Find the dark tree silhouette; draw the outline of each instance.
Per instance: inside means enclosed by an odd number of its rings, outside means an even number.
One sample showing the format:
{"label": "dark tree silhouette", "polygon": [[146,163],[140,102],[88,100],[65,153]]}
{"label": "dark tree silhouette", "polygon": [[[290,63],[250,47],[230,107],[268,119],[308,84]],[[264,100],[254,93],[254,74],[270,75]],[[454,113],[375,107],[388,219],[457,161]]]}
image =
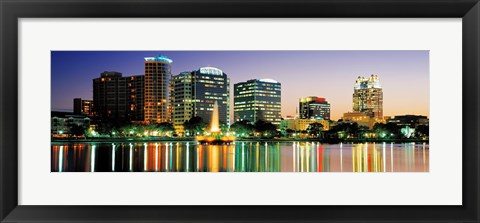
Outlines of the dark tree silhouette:
{"label": "dark tree silhouette", "polygon": [[243,121],[238,121],[232,124],[230,128],[230,130],[235,132],[237,136],[243,137],[247,137],[251,135],[254,131],[254,126],[251,124],[246,120],[241,120]]}
{"label": "dark tree silhouette", "polygon": [[323,125],[320,123],[312,123],[308,125],[307,129],[306,129],[309,135],[314,137],[318,137],[321,133],[323,129]]}
{"label": "dark tree silhouette", "polygon": [[376,123],[373,128],[373,129],[378,136],[380,136],[380,138],[391,138],[389,139],[399,138],[402,136],[401,131],[401,129],[397,124],[393,123],[385,123],[387,124],[380,123]]}
{"label": "dark tree silhouette", "polygon": [[191,135],[195,135],[197,132],[201,134],[201,133],[205,132],[204,131],[207,127],[207,123],[205,123],[201,117],[196,117],[198,116],[194,117],[184,123],[184,127],[186,132],[187,132]]}
{"label": "dark tree silhouette", "polygon": [[74,124],[70,124],[69,126],[70,132],[70,136],[84,136],[85,132],[85,128],[82,126]]}
{"label": "dark tree silhouette", "polygon": [[416,125],[415,131],[415,135],[418,137],[429,137],[429,126],[425,125],[418,125],[417,127]]}
{"label": "dark tree silhouette", "polygon": [[254,125],[254,127],[255,131],[260,132],[262,137],[264,137],[271,138],[275,136],[277,132],[276,131],[276,126],[270,122],[269,122],[262,120],[257,120]]}

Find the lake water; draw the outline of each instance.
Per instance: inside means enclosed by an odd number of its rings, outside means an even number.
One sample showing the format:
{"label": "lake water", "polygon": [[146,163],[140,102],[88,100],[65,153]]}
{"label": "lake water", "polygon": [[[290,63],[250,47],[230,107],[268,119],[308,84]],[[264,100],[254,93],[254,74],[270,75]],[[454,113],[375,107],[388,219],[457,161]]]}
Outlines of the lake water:
{"label": "lake water", "polygon": [[174,142],[120,143],[52,143],[51,152],[51,172],[58,172],[429,172],[429,145],[424,143],[405,143],[401,144],[385,143],[339,144],[323,144],[311,142],[238,142],[232,145],[199,145],[195,142]]}

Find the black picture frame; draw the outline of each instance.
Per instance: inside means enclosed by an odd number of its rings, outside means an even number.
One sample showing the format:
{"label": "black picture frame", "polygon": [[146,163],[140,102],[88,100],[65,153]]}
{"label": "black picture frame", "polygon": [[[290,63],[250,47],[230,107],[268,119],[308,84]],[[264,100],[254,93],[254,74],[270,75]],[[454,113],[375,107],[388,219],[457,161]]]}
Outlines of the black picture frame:
{"label": "black picture frame", "polygon": [[[479,162],[479,102],[479,58],[480,6],[477,0],[302,0],[294,1],[272,0],[195,0],[145,0],[141,1],[129,0],[110,1],[78,0],[0,0],[0,31],[1,41],[0,64],[0,98],[1,102],[0,123],[0,222],[188,222],[330,222],[479,222]],[[463,205],[459,206],[290,206],[26,206],[18,205],[18,104],[18,18],[75,18],[77,17],[87,18],[180,17],[224,18],[231,17],[268,18],[302,18],[324,17],[357,18],[462,18],[463,64],[462,85],[463,133],[462,144],[463,154],[462,191]]]}

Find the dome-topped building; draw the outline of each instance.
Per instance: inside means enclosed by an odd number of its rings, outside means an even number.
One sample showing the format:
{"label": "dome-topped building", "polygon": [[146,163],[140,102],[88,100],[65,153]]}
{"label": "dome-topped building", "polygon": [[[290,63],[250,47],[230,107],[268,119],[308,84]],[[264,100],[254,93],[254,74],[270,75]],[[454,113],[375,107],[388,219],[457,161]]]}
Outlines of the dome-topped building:
{"label": "dome-topped building", "polygon": [[172,82],[172,107],[173,113],[172,117],[175,128],[177,132],[182,133],[184,132],[183,125],[184,123],[194,117],[201,117],[203,122],[207,123],[211,122],[212,114],[215,102],[218,104],[218,117],[220,124],[230,125],[230,81],[226,73],[217,67],[206,66],[193,71],[186,71],[174,76]]}
{"label": "dome-topped building", "polygon": [[201,67],[198,71],[200,72],[198,73],[204,74],[217,75],[221,76],[225,74],[223,72],[222,70],[215,67]]}

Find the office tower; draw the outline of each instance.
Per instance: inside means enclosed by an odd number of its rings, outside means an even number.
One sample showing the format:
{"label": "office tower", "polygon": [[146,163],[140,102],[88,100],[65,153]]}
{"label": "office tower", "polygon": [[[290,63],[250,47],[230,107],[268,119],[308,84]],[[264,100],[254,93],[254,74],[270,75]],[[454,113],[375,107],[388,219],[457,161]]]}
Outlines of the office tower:
{"label": "office tower", "polygon": [[178,75],[173,76],[172,81],[172,93],[173,123],[177,132],[183,132],[183,123],[194,117],[201,117],[205,123],[210,123],[215,100],[218,104],[219,118],[220,124],[230,125],[230,87],[230,81],[227,75],[220,69],[213,67],[203,67],[193,71],[182,72]]}
{"label": "office tower", "polygon": [[235,121],[247,120],[252,123],[256,122],[258,120],[262,120],[270,122],[278,127],[280,126],[281,116],[281,83],[271,79],[254,79],[244,82],[236,83],[234,86],[234,115]]}
{"label": "office tower", "polygon": [[128,82],[128,77],[122,77],[122,74],[118,72],[110,72],[106,71],[101,74],[100,78],[93,79],[93,100],[95,105],[94,108],[95,114],[102,119],[107,120],[128,120],[129,107],[128,88],[127,84]]}
{"label": "office tower", "polygon": [[193,97],[193,77],[192,72],[183,72],[178,75],[172,76],[172,83],[172,116],[173,124],[175,128],[176,132],[180,134],[184,132],[183,124],[194,116],[194,105],[195,101]]}
{"label": "office tower", "polygon": [[80,98],[74,98],[73,102],[74,106],[74,114],[84,114],[90,117],[94,116],[94,110],[93,112],[94,107],[93,100],[83,100]]}
{"label": "office tower", "polygon": [[379,119],[383,119],[383,93],[379,78],[377,75],[372,74],[369,78],[359,77],[357,79],[354,87],[353,100],[353,112],[362,112],[370,117]]}
{"label": "office tower", "polygon": [[173,61],[165,56],[161,56],[155,57],[146,57],[144,63],[145,76],[144,77],[144,118],[146,122],[169,122],[171,119],[170,92],[171,72],[171,64]]}
{"label": "office tower", "polygon": [[330,104],[324,99],[326,98],[321,98],[313,96],[309,96],[311,97],[307,97],[301,98],[299,99],[300,117],[300,119],[317,119],[330,120]]}

